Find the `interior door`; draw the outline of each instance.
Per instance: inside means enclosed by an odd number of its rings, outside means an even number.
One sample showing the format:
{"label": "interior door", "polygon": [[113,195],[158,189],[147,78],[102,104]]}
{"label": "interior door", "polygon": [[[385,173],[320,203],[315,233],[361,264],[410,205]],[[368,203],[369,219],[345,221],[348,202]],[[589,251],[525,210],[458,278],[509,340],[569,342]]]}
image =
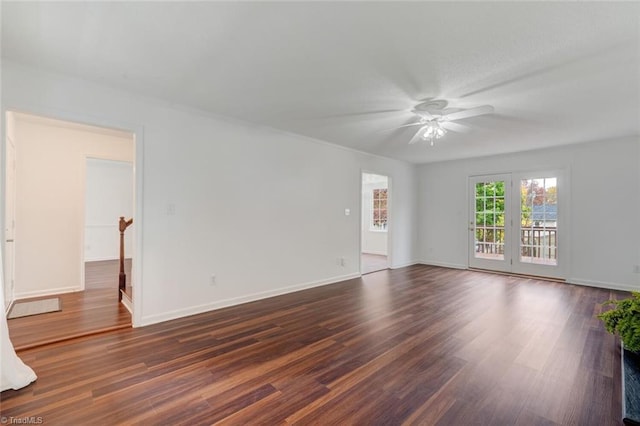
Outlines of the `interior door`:
{"label": "interior door", "polygon": [[4,290],[5,310],[13,299],[14,279],[15,239],[15,202],[16,198],[15,193],[15,146],[13,141],[7,137],[6,142],[5,195],[5,228],[4,257]]}
{"label": "interior door", "polygon": [[501,174],[498,175],[474,176],[469,179],[470,184],[469,233],[469,267],[501,271],[511,271],[511,248],[510,229],[511,219],[510,208],[511,174]]}

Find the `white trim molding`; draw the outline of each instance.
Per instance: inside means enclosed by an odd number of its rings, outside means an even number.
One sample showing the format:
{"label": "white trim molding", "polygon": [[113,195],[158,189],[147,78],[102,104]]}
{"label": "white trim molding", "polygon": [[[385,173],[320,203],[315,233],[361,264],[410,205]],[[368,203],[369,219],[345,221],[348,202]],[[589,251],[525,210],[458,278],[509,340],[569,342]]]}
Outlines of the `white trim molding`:
{"label": "white trim molding", "polygon": [[312,288],[336,283],[361,277],[361,273],[355,273],[334,277],[329,279],[305,283],[252,294],[244,296],[221,300],[213,303],[209,303],[171,311],[159,314],[141,317],[141,323],[137,326],[145,326],[188,316],[202,313],[259,300]]}
{"label": "white trim molding", "polygon": [[627,284],[601,281],[592,280],[577,278],[570,278],[565,281],[569,284],[572,284],[599,288],[615,290],[626,291],[640,291],[640,286],[635,286]]}
{"label": "white trim molding", "polygon": [[382,251],[369,250],[367,251],[363,251],[362,254],[367,254],[376,255],[387,256],[387,253]]}
{"label": "white trim molding", "polygon": [[48,296],[66,293],[77,292],[82,291],[82,287],[62,287],[58,288],[50,289],[45,290],[31,291],[14,294],[14,301],[18,301],[22,299],[37,297]]}
{"label": "white trim molding", "polygon": [[436,266],[448,268],[459,269],[468,269],[468,265],[463,264],[459,264],[444,262],[436,261],[424,260],[423,260],[418,263],[425,265],[432,266]]}
{"label": "white trim molding", "polygon": [[122,296],[121,302],[124,307],[128,310],[130,314],[133,314],[133,311],[132,302],[128,295],[124,294]]}
{"label": "white trim molding", "polygon": [[398,269],[411,266],[418,264],[422,264],[422,262],[415,260],[414,261],[406,262],[406,263],[390,265],[389,268],[390,269]]}

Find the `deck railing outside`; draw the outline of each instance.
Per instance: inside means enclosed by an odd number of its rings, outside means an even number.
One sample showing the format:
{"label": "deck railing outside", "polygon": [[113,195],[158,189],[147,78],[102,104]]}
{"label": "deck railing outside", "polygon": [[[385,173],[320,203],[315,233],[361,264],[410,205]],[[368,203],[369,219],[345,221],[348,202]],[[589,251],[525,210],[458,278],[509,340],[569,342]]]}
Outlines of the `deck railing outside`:
{"label": "deck railing outside", "polygon": [[[546,259],[553,260],[557,260],[557,228],[553,227],[529,227],[521,229],[520,242],[520,253],[521,257]],[[499,256],[504,254],[504,227],[477,227],[476,234],[475,250],[479,257],[492,257]]]}

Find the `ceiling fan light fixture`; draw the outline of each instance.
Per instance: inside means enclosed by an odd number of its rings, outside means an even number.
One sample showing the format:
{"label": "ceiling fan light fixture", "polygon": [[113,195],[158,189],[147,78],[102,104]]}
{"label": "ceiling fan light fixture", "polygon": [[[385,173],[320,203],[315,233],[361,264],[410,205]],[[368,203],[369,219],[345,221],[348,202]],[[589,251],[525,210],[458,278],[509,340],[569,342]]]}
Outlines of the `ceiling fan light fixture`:
{"label": "ceiling fan light fixture", "polygon": [[424,140],[436,138],[437,140],[446,134],[447,130],[441,127],[439,122],[435,121],[431,121],[427,126],[422,136]]}
{"label": "ceiling fan light fixture", "polygon": [[456,123],[456,121],[467,118],[487,114],[494,112],[493,106],[487,105],[467,109],[455,108],[445,109],[448,105],[447,100],[437,99],[427,99],[415,106],[411,112],[416,115],[417,121],[400,126],[399,128],[417,126],[421,126],[409,142],[410,145],[420,140],[429,141],[431,146],[434,146],[434,140],[442,138],[449,130],[460,133],[466,133],[468,128],[464,125]]}

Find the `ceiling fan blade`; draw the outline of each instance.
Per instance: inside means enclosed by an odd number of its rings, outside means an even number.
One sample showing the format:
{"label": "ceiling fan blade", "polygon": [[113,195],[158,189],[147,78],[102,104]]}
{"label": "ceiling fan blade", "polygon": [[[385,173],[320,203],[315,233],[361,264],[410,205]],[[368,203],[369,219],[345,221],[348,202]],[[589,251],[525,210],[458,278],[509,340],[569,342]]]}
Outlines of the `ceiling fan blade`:
{"label": "ceiling fan blade", "polygon": [[380,132],[390,131],[402,128],[414,126],[418,125],[422,125],[425,123],[418,122],[414,122],[416,123],[411,123],[396,127],[380,130]]}
{"label": "ceiling fan blade", "polygon": [[377,110],[353,112],[349,112],[333,114],[321,116],[312,117],[312,119],[330,119],[337,118],[360,117],[364,117],[381,114],[386,114],[402,112],[406,110],[396,109],[387,109],[383,110]]}
{"label": "ceiling fan blade", "polygon": [[493,106],[487,105],[477,107],[449,114],[443,116],[443,119],[451,121],[466,118],[492,113],[494,110]]}
{"label": "ceiling fan blade", "polygon": [[408,143],[411,144],[413,144],[417,142],[421,139],[423,134],[426,130],[429,127],[427,126],[423,126],[423,127],[419,129]]}
{"label": "ceiling fan blade", "polygon": [[459,133],[467,133],[471,131],[471,128],[465,125],[449,121],[444,121],[440,122],[441,127],[442,127],[448,130]]}
{"label": "ceiling fan blade", "polygon": [[429,121],[435,119],[435,118],[432,114],[427,111],[423,110],[417,110],[415,109],[411,111],[411,112]]}

